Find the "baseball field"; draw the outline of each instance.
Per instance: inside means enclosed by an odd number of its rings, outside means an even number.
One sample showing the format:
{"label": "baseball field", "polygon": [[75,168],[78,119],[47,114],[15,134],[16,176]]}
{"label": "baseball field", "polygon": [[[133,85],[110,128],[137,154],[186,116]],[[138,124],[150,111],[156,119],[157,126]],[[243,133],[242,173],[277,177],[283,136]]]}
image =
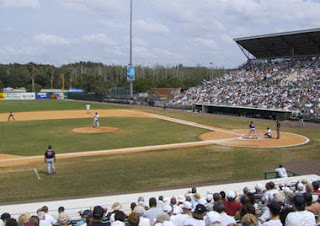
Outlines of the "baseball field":
{"label": "baseball field", "polygon": [[[165,116],[160,108],[137,108],[129,106],[117,106],[100,103],[91,103],[91,114],[85,112],[85,102],[55,100],[43,101],[0,101],[0,178],[1,182],[0,203],[29,201],[33,200],[63,198],[133,192],[144,190],[156,190],[177,187],[263,178],[265,171],[274,169],[280,164],[292,166],[291,170],[300,171],[294,165],[304,164],[310,173],[319,173],[320,147],[320,125],[308,124],[305,128],[297,126],[296,122],[282,122],[281,140],[263,138],[266,127],[272,128],[275,136],[275,122],[266,120],[254,120],[259,135],[258,139],[252,139],[247,136],[251,119],[202,114],[170,110]],[[50,143],[57,154],[56,175],[46,175],[47,170],[43,155]],[[97,111],[100,116],[100,128],[92,128],[93,115]],[[8,121],[9,111],[13,111],[16,121]]]}

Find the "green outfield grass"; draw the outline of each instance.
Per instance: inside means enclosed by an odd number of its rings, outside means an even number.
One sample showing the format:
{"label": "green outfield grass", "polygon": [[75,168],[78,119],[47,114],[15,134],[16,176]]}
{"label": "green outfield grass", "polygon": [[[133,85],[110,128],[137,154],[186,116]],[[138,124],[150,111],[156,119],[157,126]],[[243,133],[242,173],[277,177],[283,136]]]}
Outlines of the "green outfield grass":
{"label": "green outfield grass", "polygon": [[99,150],[121,148],[165,144],[186,142],[193,141],[198,141],[198,135],[207,131],[207,130],[174,123],[157,119],[141,118],[101,118],[99,121],[101,126],[116,127],[124,131],[117,132],[96,134],[76,134],[71,131],[74,128],[86,127],[92,125],[92,118],[87,119],[50,120],[16,122],[12,123],[2,123],[0,130],[1,134],[0,153],[22,155],[42,155],[49,144],[53,145],[54,149],[57,153],[78,152],[82,151]]}
{"label": "green outfield grass", "polygon": [[[157,190],[179,186],[186,187],[216,182],[224,182],[235,180],[263,179],[265,171],[272,170],[282,163],[311,160],[320,162],[320,129],[290,128],[283,125],[282,130],[307,136],[310,140],[308,144],[296,147],[274,149],[230,147],[215,145],[199,147],[152,151],[137,153],[72,158],[56,161],[57,174],[49,176],[45,174],[46,170],[46,163],[39,163],[16,167],[0,168],[0,179],[1,183],[0,198],[0,203],[15,201],[35,200],[47,198],[75,197],[93,195],[103,195],[122,192],[133,192],[141,190]],[[197,135],[205,130],[190,127],[155,119],[132,119],[102,118],[101,122],[115,127],[126,128],[128,132],[117,137],[110,134],[90,134],[95,136],[85,139],[81,136],[69,134],[69,128],[91,125],[91,119],[38,121],[30,122],[1,123],[1,136],[0,149],[3,154],[5,148],[15,150],[17,154],[39,154],[43,154],[48,143],[53,144],[59,152],[83,150],[92,146],[94,150],[102,147],[122,145],[123,147],[188,141],[197,140]],[[229,129],[247,129],[251,119],[169,111],[167,116]],[[263,130],[268,126],[274,129],[276,123],[266,120],[255,120],[256,128]],[[62,137],[58,137],[50,130],[65,131]],[[7,137],[3,140],[3,132],[13,133],[15,137]],[[162,114],[162,109],[145,110],[156,114]],[[41,180],[38,180],[33,170],[38,169]],[[32,130],[33,136],[23,132],[26,128]],[[48,134],[50,138],[40,138],[35,136],[37,135]],[[60,140],[60,146],[52,143],[53,139]],[[83,109],[83,103],[77,103],[79,108]],[[20,145],[15,143],[23,141]],[[50,107],[55,110],[54,106]]]}
{"label": "green outfield grass", "polygon": [[[86,110],[85,106],[86,102],[75,101],[59,100],[32,100],[28,101],[0,101],[0,113],[6,113],[11,111],[14,112],[38,111],[42,111],[63,110],[82,110],[80,109]],[[117,109],[126,108],[126,107],[107,105],[99,103],[90,103],[91,107],[92,110],[97,109]]]}

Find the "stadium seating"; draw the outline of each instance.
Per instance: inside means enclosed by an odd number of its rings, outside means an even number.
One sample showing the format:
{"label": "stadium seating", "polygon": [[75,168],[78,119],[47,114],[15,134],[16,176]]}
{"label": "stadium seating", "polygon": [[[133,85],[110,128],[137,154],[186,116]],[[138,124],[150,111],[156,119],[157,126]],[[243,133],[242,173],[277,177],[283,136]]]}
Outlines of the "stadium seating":
{"label": "stadium seating", "polygon": [[305,114],[309,114],[313,117],[320,118],[320,110],[319,106],[320,100],[320,60],[306,61],[278,61],[266,63],[260,62],[252,62],[244,65],[235,70],[228,73],[211,81],[203,81],[201,86],[190,88],[181,94],[172,98],[169,105],[186,105],[207,103],[212,104],[220,104],[234,106],[244,106],[261,108],[266,109],[278,109],[299,111]]}
{"label": "stadium seating", "polygon": [[[320,182],[318,176],[312,175],[312,177],[303,176],[288,178],[278,178],[271,181],[265,180],[265,185],[262,185],[262,181],[248,182],[242,183],[242,193],[236,188],[237,184],[222,185],[225,190],[214,190],[215,186],[205,187],[206,191],[201,188],[194,188],[189,191],[185,190],[179,190],[179,195],[164,197],[158,193],[149,192],[149,197],[155,197],[157,201],[157,207],[161,211],[154,219],[158,225],[184,225],[178,223],[183,210],[185,214],[190,214],[190,218],[202,221],[207,225],[214,225],[213,222],[225,221],[225,212],[228,212],[228,208],[236,204],[239,208],[234,215],[228,217],[229,220],[239,223],[247,218],[246,214],[253,214],[254,218],[262,223],[270,220],[272,216],[269,211],[277,205],[281,206],[280,215],[281,222],[286,222],[286,215],[289,211],[293,211],[290,207],[303,203],[303,211],[314,220],[314,222],[318,221],[317,216],[320,212],[319,194],[320,194],[319,186]],[[147,201],[140,194],[136,194],[136,200],[127,200],[126,203],[130,205],[130,209],[122,206],[123,203],[116,202],[109,206],[100,222],[110,225],[131,225],[131,219],[127,217],[132,211],[139,215],[141,219],[145,220],[148,215],[143,213],[150,208]],[[93,212],[96,208],[92,206],[82,208],[81,212],[66,208],[60,207],[57,209],[60,214],[56,217],[57,223],[54,225],[79,225],[80,220],[90,222],[91,215],[102,214]],[[43,218],[44,213],[42,212],[44,207],[39,208],[36,213],[29,215],[38,215],[40,219]],[[5,215],[6,209],[1,207],[2,213],[1,218],[6,222]],[[21,223],[21,219],[16,214],[16,221]],[[60,201],[54,201],[61,204],[71,201]],[[221,206],[227,209],[221,211]],[[27,223],[28,226],[33,226],[34,224]],[[133,213],[131,217],[138,217]],[[249,185],[254,183],[254,188]],[[164,190],[162,194],[168,194]],[[294,198],[296,196],[302,196],[298,198]],[[191,211],[187,212],[189,207]],[[48,213],[54,215],[51,211]],[[27,208],[24,212],[28,212]],[[277,204],[272,203],[277,202]]]}

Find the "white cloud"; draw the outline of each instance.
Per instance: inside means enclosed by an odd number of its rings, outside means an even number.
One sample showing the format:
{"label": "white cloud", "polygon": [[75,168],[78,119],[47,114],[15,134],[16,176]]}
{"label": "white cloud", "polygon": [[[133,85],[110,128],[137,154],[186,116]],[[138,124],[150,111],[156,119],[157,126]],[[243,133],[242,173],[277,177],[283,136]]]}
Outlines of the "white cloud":
{"label": "white cloud", "polygon": [[27,47],[9,46],[5,46],[0,48],[0,55],[7,56],[13,56],[17,57],[28,56],[32,56],[39,55],[40,52],[42,52],[42,49],[38,47]]}
{"label": "white cloud", "polygon": [[39,0],[0,0],[0,8],[24,8],[39,9],[40,7],[40,5]]}
{"label": "white cloud", "polygon": [[197,38],[192,39],[192,42],[194,45],[198,45],[213,49],[216,49],[217,48],[217,44],[215,40],[211,39],[208,39],[200,37],[195,37]]}
{"label": "white cloud", "polygon": [[82,39],[89,42],[98,43],[106,44],[110,45],[115,44],[115,42],[104,34],[88,34],[90,35],[86,35],[82,36]]}
{"label": "white cloud", "polygon": [[38,41],[43,44],[46,45],[69,45],[71,42],[71,40],[65,38],[50,34],[39,34],[34,36],[34,40]]}
{"label": "white cloud", "polygon": [[58,0],[62,5],[70,9],[85,11],[95,14],[116,14],[123,11],[123,10],[127,10],[129,9],[129,5],[127,1],[121,0],[89,0],[91,1],[85,0]]}
{"label": "white cloud", "polygon": [[139,31],[144,32],[160,34],[169,33],[169,28],[166,26],[160,23],[154,22],[150,20],[147,21],[142,19],[138,19],[140,20],[135,20],[133,23],[134,29]]}

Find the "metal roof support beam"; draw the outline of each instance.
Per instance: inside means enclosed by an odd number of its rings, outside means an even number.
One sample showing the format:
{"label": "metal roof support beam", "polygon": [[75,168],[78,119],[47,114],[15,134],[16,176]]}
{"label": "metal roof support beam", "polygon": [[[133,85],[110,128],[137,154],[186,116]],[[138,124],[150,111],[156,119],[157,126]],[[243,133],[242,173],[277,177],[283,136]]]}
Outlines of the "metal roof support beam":
{"label": "metal roof support beam", "polygon": [[245,50],[247,50],[238,43],[237,44],[238,46],[243,53],[247,58],[248,61],[250,61],[249,53],[248,50],[246,54]]}

